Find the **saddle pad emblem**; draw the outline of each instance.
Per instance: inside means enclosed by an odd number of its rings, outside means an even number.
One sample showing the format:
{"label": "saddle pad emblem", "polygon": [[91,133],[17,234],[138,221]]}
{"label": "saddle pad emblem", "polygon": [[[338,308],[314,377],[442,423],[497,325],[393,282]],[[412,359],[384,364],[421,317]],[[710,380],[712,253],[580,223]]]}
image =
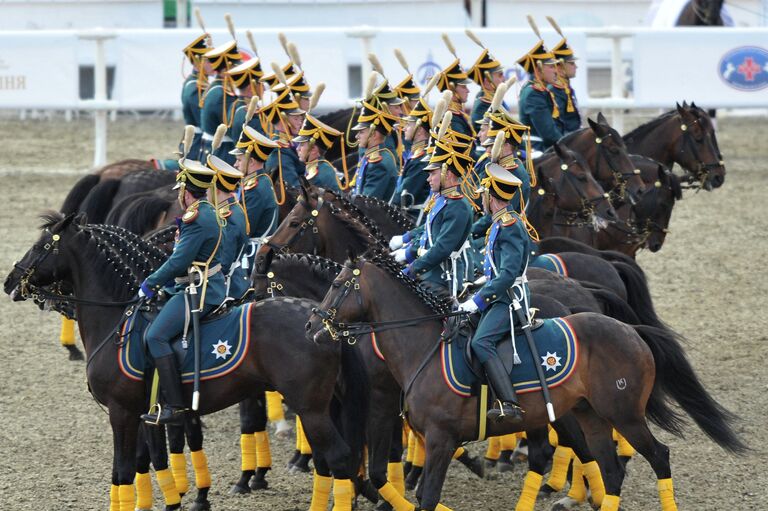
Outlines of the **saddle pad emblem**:
{"label": "saddle pad emblem", "polygon": [[561,357],[558,356],[556,351],[553,353],[547,352],[547,354],[541,357],[542,361],[541,365],[548,371],[551,370],[556,372],[557,368],[561,366]]}
{"label": "saddle pad emblem", "polygon": [[231,347],[227,339],[223,341],[220,339],[216,343],[212,345],[213,349],[211,354],[215,355],[216,359],[225,359],[232,354]]}

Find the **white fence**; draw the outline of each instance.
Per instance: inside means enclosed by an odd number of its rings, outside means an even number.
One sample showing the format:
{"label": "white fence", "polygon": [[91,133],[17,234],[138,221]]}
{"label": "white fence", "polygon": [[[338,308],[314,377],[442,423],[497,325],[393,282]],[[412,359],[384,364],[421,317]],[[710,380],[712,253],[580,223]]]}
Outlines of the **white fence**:
{"label": "white fence", "polygon": [[[573,83],[582,107],[619,111],[634,108],[669,108],[677,101],[690,100],[711,108],[768,108],[768,28],[589,29],[568,28],[568,39],[579,58],[581,71]],[[182,48],[200,33],[197,29],[176,30],[44,31],[0,31],[0,109],[97,110],[97,151],[94,164],[104,162],[103,148],[106,110],[160,110],[180,108]],[[443,30],[431,28],[337,28],[289,29],[284,31],[299,49],[308,83],[326,82],[327,88],[320,105],[324,109],[347,107],[360,90],[360,76],[366,77],[369,67],[364,55],[373,50],[380,58],[390,81],[397,83],[404,75],[391,50],[397,46],[404,52],[418,80],[424,84],[432,74],[453,60],[439,37]],[[509,67],[508,73],[520,72],[512,63],[535,43],[535,37],[529,29],[476,29],[477,33],[496,57]],[[277,40],[277,29],[252,29],[266,68],[271,60],[283,64],[287,59]],[[589,97],[586,68],[599,67],[611,68],[610,97]],[[472,65],[480,50],[458,28],[448,30],[466,69]],[[78,78],[81,66],[95,66],[96,98],[84,101],[79,98]],[[106,66],[114,67],[114,84],[110,101],[106,100]],[[554,32],[545,30],[542,35],[550,47],[560,39]],[[212,30],[215,44],[230,39],[224,30]],[[248,50],[243,26],[238,36],[242,48]]]}

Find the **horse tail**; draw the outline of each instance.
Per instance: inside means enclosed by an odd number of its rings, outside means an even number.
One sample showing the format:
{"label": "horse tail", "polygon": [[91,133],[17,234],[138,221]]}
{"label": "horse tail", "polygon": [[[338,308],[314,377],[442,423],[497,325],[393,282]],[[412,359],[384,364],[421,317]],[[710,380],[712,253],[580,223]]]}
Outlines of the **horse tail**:
{"label": "horse tail", "polygon": [[362,462],[366,440],[366,424],[368,417],[369,389],[368,376],[364,368],[364,364],[357,348],[342,340],[341,345],[341,369],[337,386],[337,391],[331,406],[332,417],[351,452],[349,463],[350,474],[356,474]]}
{"label": "horse tail", "polygon": [[[749,449],[737,435],[730,424],[738,418],[717,402],[707,391],[699,380],[693,368],[687,358],[677,335],[670,331],[649,326],[633,326],[651,350],[656,366],[656,378],[649,406],[653,400],[654,413],[662,413],[661,418],[649,414],[649,418],[662,428],[674,433],[678,433],[682,424],[682,417],[674,418],[674,412],[661,410],[667,407],[664,397],[669,396],[673,398],[701,429],[710,438],[732,453],[743,454]],[[674,422],[675,426],[669,430],[665,425],[665,418]]]}
{"label": "horse tail", "polygon": [[669,329],[669,327],[663,323],[656,313],[652,301],[647,282],[642,274],[634,267],[618,261],[611,262],[618,272],[625,285],[627,293],[627,301],[634,311],[639,319],[639,324],[643,324],[665,329]]}
{"label": "horse tail", "polygon": [[82,202],[80,210],[86,214],[87,221],[94,224],[103,223],[107,216],[111,208],[113,200],[121,185],[121,181],[117,179],[111,179],[100,182],[93,187]]}
{"label": "horse tail", "polygon": [[620,297],[611,291],[600,286],[595,286],[585,285],[599,303],[604,314],[618,320],[630,325],[640,324],[640,321],[635,312],[629,304]]}
{"label": "horse tail", "polygon": [[108,219],[108,223],[112,223],[120,226],[138,235],[143,235],[155,229],[157,222],[159,216],[170,208],[174,201],[163,198],[150,192],[146,194],[137,194],[127,197],[115,206]]}
{"label": "horse tail", "polygon": [[78,211],[81,204],[91,190],[95,186],[99,183],[100,177],[95,174],[87,174],[77,181],[66,197],[60,209],[60,210],[65,216]]}

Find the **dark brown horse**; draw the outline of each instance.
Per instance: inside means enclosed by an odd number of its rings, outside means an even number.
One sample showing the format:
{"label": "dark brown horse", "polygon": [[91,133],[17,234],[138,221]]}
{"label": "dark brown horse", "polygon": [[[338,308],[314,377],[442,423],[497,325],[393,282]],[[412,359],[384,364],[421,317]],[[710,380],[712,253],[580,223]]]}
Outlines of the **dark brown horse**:
{"label": "dark brown horse", "polygon": [[[85,225],[69,216],[52,213],[46,217],[41,237],[17,264],[5,282],[5,291],[18,301],[39,294],[45,287],[61,281],[71,288],[88,360],[86,370],[90,389],[95,399],[109,409],[114,441],[113,484],[119,486],[119,496],[126,502],[123,508],[133,508],[137,437],[140,414],[147,409],[146,384],[125,377],[118,365],[118,345],[115,330],[124,316],[122,307],[136,301],[129,299],[152,266],[146,255],[151,250],[139,243],[120,243],[104,237],[97,226]],[[312,303],[300,299],[278,299],[261,301],[251,307],[249,320],[252,342],[243,363],[226,376],[201,383],[201,414],[212,413],[254,396],[256,392],[269,388],[280,391],[289,405],[301,416],[307,436],[315,452],[315,464],[319,471],[325,469],[339,480],[351,479],[359,463],[349,458],[362,447],[362,430],[355,433],[353,420],[344,417],[344,438],[339,433],[331,415],[331,402],[337,383],[337,374],[343,378],[344,400],[357,403],[363,411],[367,403],[365,377],[348,357],[357,355],[349,348],[313,346],[304,339],[300,320],[286,321],[280,318],[308,318]],[[187,400],[191,395],[191,388],[186,388]],[[358,440],[347,444],[343,438]]]}
{"label": "dark brown horse", "polygon": [[724,22],[721,16],[721,10],[725,0],[690,0],[683,8],[676,22],[676,26],[723,26]]}
{"label": "dark brown horse", "polygon": [[[667,408],[666,397],[675,399],[704,431],[727,448],[738,452],[746,448],[727,423],[732,417],[707,394],[684,356],[680,344],[651,327],[632,327],[598,314],[580,313],[565,318],[579,340],[579,356],[574,375],[558,387],[550,390],[557,417],[572,411],[586,431],[590,431],[589,448],[600,462],[608,498],[617,504],[623,472],[610,439],[610,428],[614,427],[649,461],[659,482],[659,492],[667,510],[674,509],[668,448],[655,438],[646,425],[646,410]],[[419,509],[432,510],[437,509],[449,461],[454,450],[461,442],[475,439],[478,431],[477,398],[461,398],[446,389],[441,380],[441,362],[434,349],[443,326],[439,318],[450,314],[450,305],[401,274],[399,265],[386,255],[347,263],[306,326],[307,337],[318,343],[326,343],[375,328],[380,350],[399,385],[404,389],[409,422],[424,435],[427,453],[423,491]],[[521,395],[521,403],[526,412],[522,424],[486,423],[487,435],[497,435],[547,426],[547,413],[539,392]],[[576,455],[588,454],[577,444]]]}
{"label": "dark brown horse", "polygon": [[666,113],[638,127],[623,137],[630,153],[643,155],[658,161],[671,170],[676,162],[686,173],[681,179],[698,187],[709,190],[723,186],[726,170],[719,148],[713,124],[708,114],[693,103],[689,106],[684,102],[682,106],[678,104],[675,110]]}

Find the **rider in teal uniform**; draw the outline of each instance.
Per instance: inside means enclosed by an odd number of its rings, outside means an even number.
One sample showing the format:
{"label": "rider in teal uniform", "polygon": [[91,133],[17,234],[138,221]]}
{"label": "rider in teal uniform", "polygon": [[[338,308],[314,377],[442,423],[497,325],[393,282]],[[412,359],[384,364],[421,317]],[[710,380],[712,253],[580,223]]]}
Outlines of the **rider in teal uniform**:
{"label": "rider in teal uniform", "polygon": [[481,87],[475,99],[470,115],[470,119],[473,126],[477,126],[490,106],[497,87],[504,82],[504,69],[500,62],[493,57],[485,47],[474,64],[468,71],[468,76]]}
{"label": "rider in teal uniform", "polygon": [[[297,149],[300,159],[306,163],[305,177],[311,185],[335,192],[340,192],[339,181],[337,177],[337,172],[332,163],[324,158],[325,153],[338,141],[343,145],[343,133],[323,123],[308,113],[303,124],[293,142],[298,145]],[[346,168],[345,158],[342,156],[342,161]]]}
{"label": "rider in teal uniform", "polygon": [[362,108],[357,123],[351,130],[357,131],[356,138],[360,147],[364,152],[358,164],[353,195],[366,195],[389,201],[394,194],[398,173],[397,155],[390,149],[385,146],[385,141],[394,128],[399,119],[363,100]]}
{"label": "rider in teal uniform", "polygon": [[203,98],[208,86],[207,76],[210,69],[208,62],[203,56],[209,49],[207,44],[211,37],[207,34],[202,34],[182,50],[193,67],[192,72],[188,75],[184,82],[181,95],[183,117],[186,125],[195,126],[195,133],[188,156],[193,159],[199,159],[202,145],[201,114],[201,110],[203,103]]}
{"label": "rider in teal uniform", "polygon": [[246,126],[241,133],[241,137],[232,153],[237,157],[235,167],[244,174],[241,188],[237,196],[246,213],[246,229],[251,242],[245,253],[247,264],[246,271],[252,267],[256,252],[265,237],[271,235],[279,224],[278,218],[279,212],[273,185],[269,176],[264,173],[264,165],[270,154],[278,147],[276,143],[249,126]]}
{"label": "rider in teal uniform", "polygon": [[450,90],[452,93],[452,98],[448,108],[453,114],[450,127],[452,131],[462,134],[467,142],[473,142],[476,136],[476,132],[469,117],[464,110],[464,105],[468,99],[469,91],[468,87],[472,82],[462,68],[457,57],[454,62],[440,72],[437,87],[440,91]]}
{"label": "rider in teal uniform", "polygon": [[547,88],[554,94],[560,114],[563,125],[564,134],[572,132],[581,128],[581,118],[576,99],[575,94],[570,84],[570,80],[575,77],[577,68],[576,63],[577,57],[575,57],[573,50],[569,47],[564,37],[551,51],[557,60],[558,80]]}
{"label": "rider in teal uniform", "polygon": [[241,261],[249,247],[249,239],[247,231],[247,223],[245,211],[241,203],[237,200],[237,196],[243,176],[241,172],[214,155],[209,155],[207,163],[209,168],[216,172],[215,189],[211,192],[216,194],[216,207],[223,224],[222,242],[219,250],[222,267],[226,283],[226,300],[240,301],[244,297],[250,286],[250,276],[242,266]]}
{"label": "rider in teal uniform", "polygon": [[[227,134],[233,141],[238,141],[245,123],[249,106],[253,97],[262,98],[264,93],[264,86],[261,80],[263,73],[260,62],[258,58],[252,58],[229,70],[228,74],[236,90],[237,96],[234,106],[233,120]],[[253,115],[247,124],[263,134],[264,132],[259,115]],[[231,166],[236,159],[228,152],[225,156],[219,156]]]}
{"label": "rider in teal uniform", "polygon": [[546,86],[557,82],[557,62],[552,54],[544,46],[541,40],[530,51],[517,61],[529,75],[529,79],[523,86],[519,99],[519,113],[521,123],[531,127],[531,139],[534,150],[544,151],[553,145],[564,133],[560,110],[557,105],[554,95]]}
{"label": "rider in teal uniform", "polygon": [[165,403],[159,412],[141,415],[143,420],[155,424],[181,424],[186,407],[175,357],[169,342],[182,333],[187,323],[188,308],[184,292],[189,283],[189,274],[201,276],[198,294],[204,315],[222,303],[225,295],[225,283],[218,251],[222,236],[220,222],[214,205],[205,198],[212,186],[215,172],[198,161],[183,159],[180,163],[180,171],[177,176],[180,203],[185,212],[177,221],[177,239],[172,253],[164,264],[142,282],[139,293],[140,297],[152,298],[164,286],[175,279],[174,292],[145,333],[146,342],[157,369]]}
{"label": "rider in teal uniform", "polygon": [[282,86],[272,89],[278,96],[271,104],[264,108],[261,114],[272,132],[272,139],[278,144],[278,149],[271,153],[265,164],[265,171],[277,183],[280,179],[289,186],[297,187],[301,184],[299,177],[305,174],[305,165],[299,158],[292,141],[301,127],[304,119],[305,111],[299,107],[299,104],[292,91],[289,87]]}
{"label": "rider in teal uniform", "polygon": [[410,113],[405,119],[404,141],[408,149],[404,153],[403,158],[405,163],[401,174],[398,178],[393,202],[407,208],[424,204],[429,196],[430,192],[430,186],[427,180],[428,175],[424,170],[429,160],[424,158],[426,154],[426,146],[429,140],[429,131],[432,119],[432,111],[425,100],[420,97],[417,103],[410,109]]}
{"label": "rider in teal uniform", "polygon": [[498,406],[488,411],[488,420],[508,420],[513,423],[522,421],[523,412],[519,405],[516,394],[508,374],[496,351],[496,344],[511,334],[512,327],[510,319],[513,297],[523,306],[524,314],[528,317],[529,292],[525,275],[532,240],[524,213],[512,211],[509,206],[520,186],[520,180],[507,170],[496,164],[491,164],[486,169],[488,176],[484,181],[486,200],[493,222],[489,231],[484,264],[485,284],[474,296],[461,304],[459,309],[471,313],[479,310],[482,316],[471,342],[473,352],[480,362],[496,395]]}
{"label": "rider in teal uniform", "polygon": [[[235,86],[227,72],[231,69],[241,64],[241,56],[234,40],[206,52],[204,56],[210,64],[214,77],[205,93],[201,115],[201,121],[203,153],[201,159],[211,153],[214,134],[220,123],[230,127],[233,121],[236,98]],[[221,158],[226,157],[227,152],[233,148],[234,141],[226,134],[215,154]]]}
{"label": "rider in teal uniform", "polygon": [[471,157],[463,152],[464,147],[454,148],[448,138],[436,141],[435,149],[424,170],[428,173],[428,181],[433,194],[426,220],[423,228],[417,228],[391,240],[390,248],[395,249],[394,256],[396,261],[408,264],[402,272],[413,278],[419,278],[448,288],[454,297],[463,290],[464,264],[462,253],[467,247],[467,241],[472,224],[472,206],[463,193],[466,183],[464,178],[474,162]]}
{"label": "rider in teal uniform", "polygon": [[401,124],[400,119],[403,117],[405,100],[398,93],[391,89],[388,82],[385,78],[382,84],[375,88],[371,98],[366,100],[372,105],[398,119],[395,123],[392,130],[384,140],[383,147],[391,151],[396,157],[397,170],[399,174],[402,167],[403,155],[407,148],[403,140]]}

